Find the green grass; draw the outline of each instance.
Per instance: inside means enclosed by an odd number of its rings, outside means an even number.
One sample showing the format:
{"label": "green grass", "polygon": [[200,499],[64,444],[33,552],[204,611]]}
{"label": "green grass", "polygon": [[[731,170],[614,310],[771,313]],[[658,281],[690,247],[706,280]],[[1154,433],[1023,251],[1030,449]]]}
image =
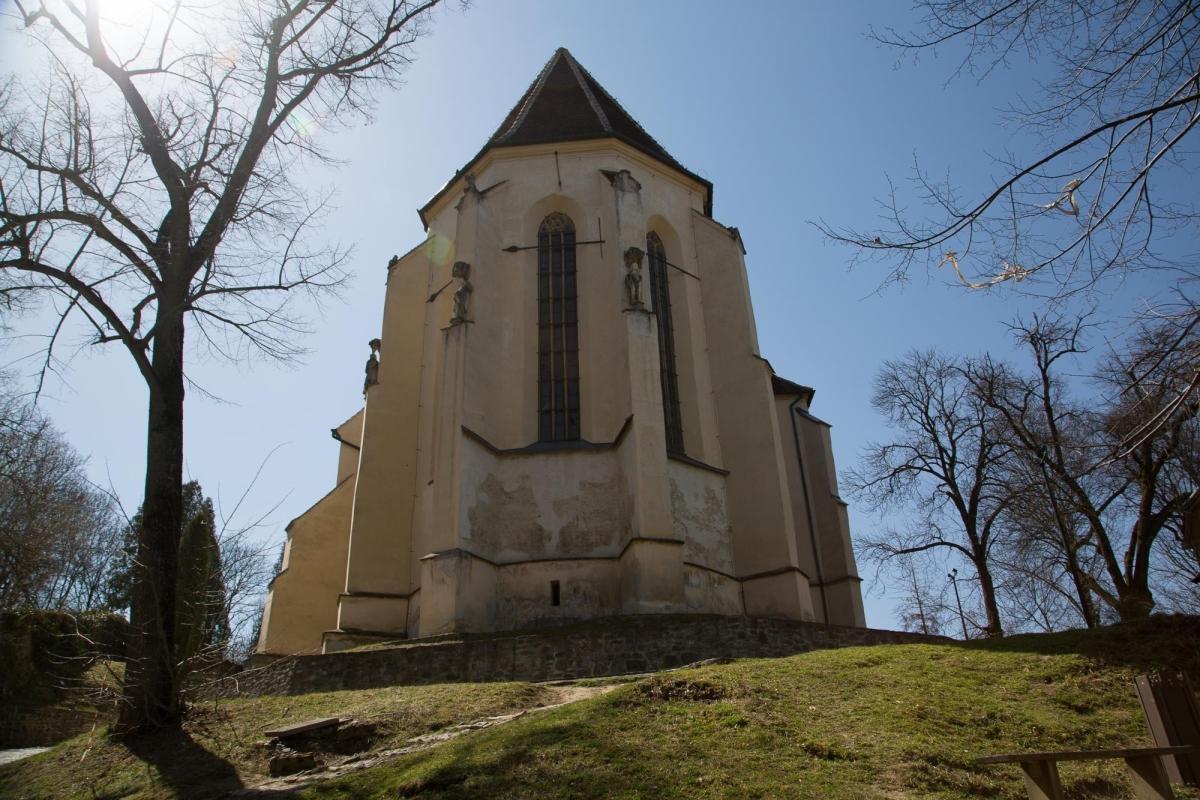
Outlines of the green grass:
{"label": "green grass", "polygon": [[491,684],[457,684],[321,693],[200,703],[192,708],[182,733],[161,734],[130,742],[110,741],[102,730],[64,742],[52,751],[0,769],[0,798],[28,800],[47,798],[202,798],[223,796],[226,792],[267,779],[267,752],[261,745],[264,729],[319,717],[348,716],[377,725],[376,748],[394,747],[403,740],[459,723],[543,704],[547,691],[527,683]]}
{"label": "green grass", "polygon": [[[1017,637],[968,645],[903,645],[836,650],[665,673],[619,687],[609,694],[488,729],[347,777],[308,788],[300,796],[314,800],[377,798],[812,798],[855,800],[915,798],[1023,798],[1024,792],[1017,768],[974,765],[977,756],[1010,751],[1089,748],[1150,743],[1132,684],[1133,675],[1152,669],[1185,669],[1200,678],[1200,619],[1159,618],[1096,632]],[[225,705],[190,724],[191,749],[205,752],[210,775],[222,765],[252,774],[238,759],[249,738],[295,703],[306,707],[288,718],[369,713],[384,696],[399,710],[396,738],[535,700],[536,686],[502,685],[443,686],[260,699]],[[160,759],[139,761],[125,748],[105,742],[79,763],[82,743],[77,739],[44,756],[0,772],[0,797],[99,796],[193,797],[204,782],[182,769],[163,770]],[[1130,797],[1120,762],[1064,763],[1062,771],[1070,800]],[[110,758],[123,749],[119,782],[90,762],[100,749]],[[222,730],[242,725],[241,739]],[[9,789],[34,778],[27,791]],[[74,793],[55,791],[71,780]]]}

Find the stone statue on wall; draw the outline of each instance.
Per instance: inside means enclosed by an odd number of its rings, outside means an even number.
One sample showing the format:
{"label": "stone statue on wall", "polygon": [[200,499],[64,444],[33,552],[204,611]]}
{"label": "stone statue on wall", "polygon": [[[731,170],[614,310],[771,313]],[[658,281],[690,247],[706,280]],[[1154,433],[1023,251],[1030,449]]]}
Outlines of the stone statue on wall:
{"label": "stone statue on wall", "polygon": [[379,380],[379,360],[377,355],[381,348],[381,340],[377,338],[372,340],[368,343],[371,350],[370,355],[365,366],[365,378],[363,391],[365,396],[370,386],[378,384]]}
{"label": "stone statue on wall", "polygon": [[625,284],[627,295],[627,308],[637,310],[645,309],[642,297],[642,262],[644,255],[644,251],[634,245],[625,250],[624,259],[626,269]]}
{"label": "stone statue on wall", "polygon": [[449,325],[457,325],[468,321],[469,301],[473,288],[469,279],[470,271],[470,263],[459,261],[452,266],[452,277],[461,280],[459,288],[455,291],[453,299],[454,305],[454,311]]}

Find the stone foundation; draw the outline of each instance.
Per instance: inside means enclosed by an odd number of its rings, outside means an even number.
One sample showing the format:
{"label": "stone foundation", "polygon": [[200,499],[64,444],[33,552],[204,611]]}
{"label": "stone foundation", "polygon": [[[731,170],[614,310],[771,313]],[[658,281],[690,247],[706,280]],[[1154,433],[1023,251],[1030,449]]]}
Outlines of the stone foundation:
{"label": "stone foundation", "polygon": [[819,649],[853,646],[940,641],[945,639],[909,633],[759,617],[648,615],[614,618],[578,626],[504,634],[431,637],[390,646],[317,655],[288,656],[204,687],[206,696],[250,696],[268,694],[289,694],[431,683],[505,681],[549,681],[652,672],[712,658],[779,657]]}

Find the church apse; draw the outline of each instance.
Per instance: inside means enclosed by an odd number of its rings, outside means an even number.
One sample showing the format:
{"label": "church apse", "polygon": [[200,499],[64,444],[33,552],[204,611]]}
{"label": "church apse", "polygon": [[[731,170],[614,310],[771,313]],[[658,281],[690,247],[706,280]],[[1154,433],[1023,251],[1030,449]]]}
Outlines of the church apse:
{"label": "church apse", "polygon": [[[314,539],[341,542],[346,557],[313,567],[341,588],[324,612],[276,637],[302,603],[296,582],[278,581],[260,651],[279,654],[303,644],[329,651],[380,639],[523,629],[597,618],[666,613],[767,616],[864,624],[844,508],[838,505],[827,432],[805,419],[797,437],[780,411],[777,377],[759,351],[740,235],[712,219],[712,185],[678,163],[564,50],[558,50],[480,153],[420,211],[429,239],[390,264],[376,365],[368,368],[359,447],[351,472],[343,449],[344,502],[292,549]],[[807,483],[794,478],[796,455],[804,454]]]}

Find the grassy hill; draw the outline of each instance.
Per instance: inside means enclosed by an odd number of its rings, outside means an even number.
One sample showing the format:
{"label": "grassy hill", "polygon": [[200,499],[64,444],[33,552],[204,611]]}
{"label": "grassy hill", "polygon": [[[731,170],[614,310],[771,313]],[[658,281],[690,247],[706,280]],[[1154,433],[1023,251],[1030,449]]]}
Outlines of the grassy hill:
{"label": "grassy hill", "polygon": [[[1025,797],[1017,768],[973,765],[979,755],[1017,750],[1114,746],[1149,743],[1132,683],[1134,674],[1157,668],[1185,669],[1200,678],[1200,619],[1158,618],[1090,633],[1018,636],[994,642],[849,648],[665,673],[627,684],[603,696],[534,714],[302,790],[305,798],[718,798],[789,797],[849,800],[916,798]],[[0,798],[67,797],[211,797],[262,781],[266,758],[253,742],[266,724],[330,713],[380,719],[384,733],[377,747],[392,746],[405,737],[459,722],[543,703],[549,689],[523,683],[418,687],[245,700],[199,709],[183,737],[130,746],[82,737],[34,759],[0,770]],[[1120,762],[1083,762],[1062,765],[1069,798],[1130,797]]]}

